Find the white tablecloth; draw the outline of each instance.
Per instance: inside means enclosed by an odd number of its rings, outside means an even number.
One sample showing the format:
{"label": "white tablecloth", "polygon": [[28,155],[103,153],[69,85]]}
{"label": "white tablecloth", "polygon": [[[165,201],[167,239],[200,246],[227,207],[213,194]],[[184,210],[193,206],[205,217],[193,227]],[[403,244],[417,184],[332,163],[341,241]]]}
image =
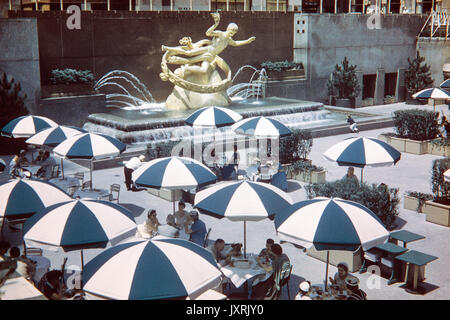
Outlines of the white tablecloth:
{"label": "white tablecloth", "polygon": [[64,179],[56,178],[49,180],[50,183],[54,184],[62,189],[67,192],[71,187],[78,187],[80,186],[80,182],[79,179],[72,177],[65,177]]}
{"label": "white tablecloth", "polygon": [[74,193],[73,197],[76,198],[78,197],[84,199],[92,199],[96,200],[105,199],[109,196],[109,191],[105,189],[95,189],[93,190],[78,190]]}
{"label": "white tablecloth", "polygon": [[51,263],[49,259],[45,257],[41,256],[27,256],[28,259],[36,262],[36,270],[33,279],[36,283],[39,282],[42,277],[49,269],[51,265]]}
{"label": "white tablecloth", "polygon": [[232,267],[229,265],[222,267],[221,266],[221,270],[226,277],[231,281],[236,288],[240,287],[247,281],[255,277],[259,277],[253,281],[253,286],[260,282],[267,280],[271,276],[271,272],[268,273],[262,268],[258,265],[255,259],[256,255],[248,254],[247,257],[251,263],[251,268],[244,268]]}

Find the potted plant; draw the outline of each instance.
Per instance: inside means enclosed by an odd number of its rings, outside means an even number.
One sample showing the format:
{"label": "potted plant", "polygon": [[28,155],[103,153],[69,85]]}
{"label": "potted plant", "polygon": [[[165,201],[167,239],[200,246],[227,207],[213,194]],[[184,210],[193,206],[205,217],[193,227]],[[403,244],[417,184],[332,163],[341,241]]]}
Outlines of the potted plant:
{"label": "potted plant", "polygon": [[428,153],[428,142],[436,138],[439,132],[438,127],[438,114],[432,111],[415,109],[413,110],[396,110],[393,117],[394,122],[395,136],[390,136],[388,143],[401,152],[411,153],[420,155]]}
{"label": "potted plant", "polygon": [[302,63],[290,62],[286,60],[284,61],[267,61],[263,62],[260,66],[266,70],[267,75],[269,79],[279,81],[299,78],[303,78],[305,75],[304,68]]}
{"label": "potted plant", "polygon": [[307,159],[312,147],[313,143],[312,135],[310,130],[296,129],[298,130],[293,130],[291,135],[280,139],[279,149],[280,159],[280,163],[287,165],[291,164],[301,159],[302,160],[311,163],[311,160]]}
{"label": "potted plant", "polygon": [[404,208],[409,210],[419,212],[417,213],[422,213],[422,209],[425,202],[433,199],[433,196],[430,194],[412,191],[407,191],[404,196]]}
{"label": "potted plant", "polygon": [[288,168],[288,171],[290,178],[304,182],[311,183],[326,183],[326,171],[322,167],[316,166],[309,162],[301,159],[291,164]]}
{"label": "potted plant", "polygon": [[431,154],[441,156],[449,157],[450,155],[450,144],[448,139],[444,138],[439,138],[437,139],[431,140],[428,144],[428,153]]}
{"label": "potted plant", "polygon": [[50,81],[52,85],[44,86],[42,88],[42,97],[72,96],[75,95],[91,94],[94,93],[93,88],[94,76],[90,70],[79,70],[68,68],[64,69],[55,69],[51,71]]}
{"label": "potted plant", "polygon": [[405,85],[407,92],[406,102],[411,103],[417,103],[417,100],[413,99],[412,96],[415,93],[426,88],[432,87],[434,82],[431,76],[430,66],[424,64],[425,58],[421,56],[418,50],[416,56],[413,60],[408,59],[408,68],[405,72]]}
{"label": "potted plant", "polygon": [[328,94],[331,96],[336,96],[336,100],[335,105],[342,107],[355,107],[355,97],[359,94],[361,89],[358,80],[356,76],[356,65],[351,65],[345,56],[341,66],[336,63],[334,70],[331,75],[331,79],[327,81]]}
{"label": "potted plant", "polygon": [[425,203],[422,210],[426,215],[426,221],[432,222],[438,224],[445,226],[450,226],[450,183],[446,182],[444,178],[444,172],[450,168],[450,159],[446,158],[447,159],[438,159],[433,162],[431,181],[433,196],[433,200],[427,201]]}

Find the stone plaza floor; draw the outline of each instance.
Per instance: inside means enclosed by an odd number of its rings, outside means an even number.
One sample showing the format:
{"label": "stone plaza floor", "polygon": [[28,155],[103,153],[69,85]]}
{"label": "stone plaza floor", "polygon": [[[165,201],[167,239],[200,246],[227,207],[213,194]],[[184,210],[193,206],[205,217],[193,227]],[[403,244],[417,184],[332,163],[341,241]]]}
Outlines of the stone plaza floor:
{"label": "stone plaza floor", "polygon": [[[439,299],[448,299],[450,295],[450,252],[448,248],[450,241],[450,228],[424,221],[426,215],[403,209],[403,195],[408,190],[431,193],[430,181],[432,161],[442,157],[431,155],[415,155],[403,153],[401,159],[394,167],[366,168],[364,172],[364,181],[368,183],[384,183],[391,187],[399,188],[400,203],[399,208],[400,213],[396,221],[397,227],[423,235],[427,238],[408,244],[408,248],[436,256],[440,258],[427,265],[424,286],[428,292],[423,295],[407,293],[403,287],[404,283],[398,283],[388,286],[386,277],[380,278],[379,288],[371,289],[367,285],[370,274],[354,273],[360,280],[360,286],[367,294],[368,300]],[[137,223],[144,223],[148,209],[156,209],[159,221],[164,224],[168,213],[172,213],[172,203],[151,195],[144,191],[138,192],[126,191],[122,167],[95,171],[93,175],[94,187],[107,189],[113,183],[121,184],[120,204],[132,210]],[[325,263],[313,258],[290,244],[284,243],[282,247],[294,266],[289,286],[292,300],[298,290],[298,284],[305,279],[314,284],[323,283],[325,272]],[[312,150],[309,157],[315,165],[323,166],[327,171],[327,181],[333,181],[341,178],[345,175],[347,168],[338,166],[322,157],[324,151],[339,141],[357,134],[346,134],[314,139]],[[243,242],[243,223],[214,218],[209,216],[199,215],[208,228],[212,228],[210,239],[222,238],[227,242]],[[257,253],[264,247],[266,238],[272,238],[279,243],[272,220],[247,223],[247,252]],[[44,255],[51,260],[52,268],[60,268],[64,256],[68,257],[67,266],[80,264],[79,251],[67,253],[45,251]],[[289,180],[289,192],[295,202],[307,199],[301,182]],[[79,171],[85,171],[88,178],[88,169],[65,160],[65,173],[69,175]],[[393,132],[393,127],[360,132],[358,136],[375,137],[384,132]],[[14,245],[20,245],[20,232],[12,233],[5,227],[6,238]],[[84,250],[85,264],[101,251],[98,249]],[[4,171],[0,176],[0,182],[6,181],[9,175]],[[330,265],[329,276],[333,276],[336,271],[335,267]],[[287,299],[287,294],[284,288],[281,299]],[[8,164],[11,156],[1,156]],[[355,173],[359,178],[360,170],[356,168]],[[447,113],[447,109],[440,108]]]}

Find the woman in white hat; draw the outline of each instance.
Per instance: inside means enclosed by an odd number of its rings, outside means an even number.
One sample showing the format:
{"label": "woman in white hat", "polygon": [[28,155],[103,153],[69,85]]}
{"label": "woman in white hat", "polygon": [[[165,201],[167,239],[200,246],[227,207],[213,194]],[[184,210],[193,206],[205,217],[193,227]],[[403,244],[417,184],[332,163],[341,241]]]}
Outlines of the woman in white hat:
{"label": "woman in white hat", "polygon": [[338,271],[334,276],[334,279],[330,277],[329,278],[330,281],[332,285],[337,287],[338,290],[342,291],[347,289],[346,286],[346,282],[349,277],[353,277],[348,273],[348,267],[347,263],[343,262],[341,262],[337,265]]}
{"label": "woman in white hat", "polygon": [[299,291],[295,298],[295,300],[312,300],[310,296],[309,295],[311,286],[309,281],[304,281],[299,284]]}

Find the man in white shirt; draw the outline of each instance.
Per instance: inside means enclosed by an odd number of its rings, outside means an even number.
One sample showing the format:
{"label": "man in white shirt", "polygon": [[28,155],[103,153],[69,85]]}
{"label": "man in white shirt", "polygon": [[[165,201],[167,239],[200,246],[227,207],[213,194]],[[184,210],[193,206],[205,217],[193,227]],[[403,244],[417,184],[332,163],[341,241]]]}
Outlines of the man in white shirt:
{"label": "man in white shirt", "polygon": [[124,168],[125,183],[128,191],[131,190],[132,180],[132,172],[141,166],[145,159],[145,155],[141,155],[138,157],[134,157],[125,163]]}

